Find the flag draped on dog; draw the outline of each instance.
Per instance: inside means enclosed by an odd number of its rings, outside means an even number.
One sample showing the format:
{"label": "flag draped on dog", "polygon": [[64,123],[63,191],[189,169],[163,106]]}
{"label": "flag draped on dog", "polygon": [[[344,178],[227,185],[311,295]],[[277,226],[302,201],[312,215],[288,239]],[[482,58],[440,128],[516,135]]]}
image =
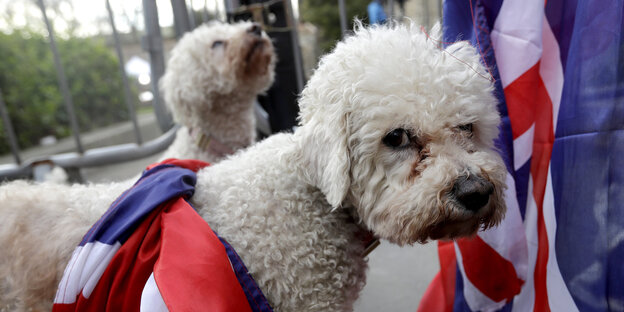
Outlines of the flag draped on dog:
{"label": "flag draped on dog", "polygon": [[498,228],[479,233],[475,238],[439,243],[441,271],[431,284],[421,303],[420,311],[624,311],[624,205],[624,75],[623,59],[624,51],[624,13],[621,1],[602,1],[553,0],[541,1],[509,0],[447,0],[444,7],[445,41],[470,40],[480,51],[495,78],[503,121],[499,146],[509,172],[506,199],[508,210],[506,218]]}
{"label": "flag draped on dog", "polygon": [[218,237],[187,201],[193,195],[196,178],[195,171],[209,164],[200,161],[170,159],[149,167],[135,185],[120,196],[94,226],[90,229],[74,252],[66,268],[55,297],[53,311],[271,311],[269,304],[233,248],[224,240]]}

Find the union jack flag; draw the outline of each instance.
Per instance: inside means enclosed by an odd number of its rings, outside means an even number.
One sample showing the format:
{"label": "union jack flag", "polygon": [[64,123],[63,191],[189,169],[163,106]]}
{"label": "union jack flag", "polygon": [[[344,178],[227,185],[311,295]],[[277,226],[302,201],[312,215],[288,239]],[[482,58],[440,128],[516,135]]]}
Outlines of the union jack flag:
{"label": "union jack flag", "polygon": [[503,118],[498,146],[508,168],[506,199],[508,210],[506,218],[499,227],[479,233],[475,238],[439,243],[440,270],[422,300],[419,311],[624,311],[624,35],[624,4],[622,0],[445,0],[444,5],[444,41],[470,40],[478,49],[496,81],[499,109]]}
{"label": "union jack flag", "polygon": [[58,288],[52,312],[85,311],[247,311],[268,312],[273,311],[263,294],[232,247],[223,239],[217,236],[187,201],[193,195],[196,178],[195,171],[209,164],[196,160],[181,160],[169,159],[149,167],[136,184],[117,198],[106,212],[87,233],[71,257]]}

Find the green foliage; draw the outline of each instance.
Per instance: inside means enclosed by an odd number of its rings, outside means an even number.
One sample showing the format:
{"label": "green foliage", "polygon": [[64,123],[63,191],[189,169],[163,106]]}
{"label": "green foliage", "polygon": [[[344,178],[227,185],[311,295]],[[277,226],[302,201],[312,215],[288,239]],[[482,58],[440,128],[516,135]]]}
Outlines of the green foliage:
{"label": "green foliage", "polygon": [[[322,53],[326,53],[330,51],[341,37],[340,21],[338,4],[338,0],[301,0],[300,4],[301,20],[315,24],[319,29],[319,45]],[[367,6],[370,0],[345,0],[346,12],[348,24],[348,30],[353,30],[353,19],[356,17],[360,19],[365,20],[367,16]]]}
{"label": "green foliage", "polygon": [[[70,135],[69,117],[65,108],[64,100],[59,86],[52,53],[50,49],[48,39],[38,34],[25,29],[8,34],[0,34],[0,88],[18,139],[21,150],[38,144],[40,138],[53,134],[58,138]],[[128,115],[127,108],[123,98],[123,87],[120,75],[118,60],[102,40],[79,38],[57,39],[57,44],[68,82],[81,132],[86,131],[126,119]],[[7,153],[9,148],[5,130],[0,135],[0,154]],[[132,97],[136,99],[136,90]]]}

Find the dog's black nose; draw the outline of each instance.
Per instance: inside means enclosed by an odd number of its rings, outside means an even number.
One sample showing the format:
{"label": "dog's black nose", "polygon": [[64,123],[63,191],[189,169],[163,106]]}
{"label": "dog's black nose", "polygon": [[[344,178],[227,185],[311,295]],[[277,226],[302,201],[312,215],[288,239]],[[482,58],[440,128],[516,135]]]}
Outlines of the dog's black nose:
{"label": "dog's black nose", "polygon": [[253,23],[249,28],[247,31],[249,33],[257,36],[261,36],[262,30],[261,26],[259,24]]}
{"label": "dog's black nose", "polygon": [[474,212],[476,212],[487,204],[490,196],[494,190],[493,184],[484,178],[480,176],[470,174],[470,175],[459,177],[453,186],[452,193],[459,202],[463,205],[465,209]]}

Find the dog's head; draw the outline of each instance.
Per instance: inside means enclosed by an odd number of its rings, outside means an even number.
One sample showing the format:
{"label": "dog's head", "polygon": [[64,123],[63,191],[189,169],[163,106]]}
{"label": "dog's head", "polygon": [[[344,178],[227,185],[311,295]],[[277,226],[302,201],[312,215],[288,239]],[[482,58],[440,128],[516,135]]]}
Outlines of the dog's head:
{"label": "dog's head", "polygon": [[[300,127],[296,133],[301,139],[305,169],[310,179],[325,195],[329,203],[335,207],[353,206],[358,216],[377,236],[399,244],[407,244],[441,238],[453,238],[474,234],[478,229],[493,226],[501,220],[506,209],[502,195],[505,185],[506,170],[498,153],[493,150],[500,120],[489,75],[480,62],[477,51],[466,42],[459,42],[443,49],[417,26],[358,28],[353,36],[338,44],[332,53],[324,57],[302,94],[300,101]],[[430,37],[440,38],[435,30]]]}
{"label": "dog's head", "polygon": [[[257,23],[241,22],[234,24],[213,22],[201,26],[183,36],[172,50],[165,73],[159,82],[167,105],[178,122],[188,125],[190,120],[196,116],[205,116],[213,109],[227,109],[236,110],[241,108],[233,108],[213,107],[220,103],[219,99],[236,99],[253,97],[267,89],[273,82],[276,57],[272,43]],[[231,100],[223,101],[228,105],[241,103],[248,106],[250,102]]]}

